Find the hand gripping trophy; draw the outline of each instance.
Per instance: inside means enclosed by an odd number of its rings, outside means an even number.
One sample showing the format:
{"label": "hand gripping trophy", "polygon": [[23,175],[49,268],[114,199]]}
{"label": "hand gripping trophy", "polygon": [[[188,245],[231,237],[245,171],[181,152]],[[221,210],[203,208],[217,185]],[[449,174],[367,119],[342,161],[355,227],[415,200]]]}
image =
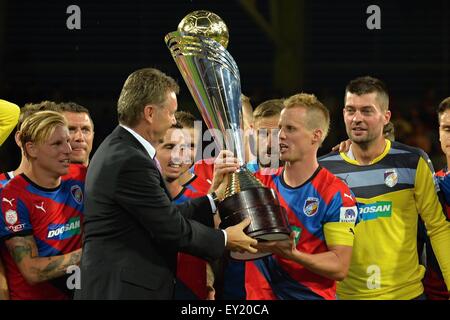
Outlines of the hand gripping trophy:
{"label": "hand gripping trophy", "polygon": [[[228,28],[218,15],[208,11],[200,10],[188,14],[180,23],[177,31],[166,34],[165,41],[184,79],[205,122],[216,141],[220,146],[225,132],[225,145],[228,150],[233,151],[242,167],[232,175],[223,200],[218,205],[222,228],[237,224],[245,218],[250,216],[252,223],[245,229],[246,234],[260,241],[269,240],[283,240],[288,238],[291,231],[287,219],[285,210],[280,204],[275,192],[271,189],[264,187],[244,166],[244,153],[242,133],[242,118],[240,77],[238,68],[233,58],[226,49],[228,42]],[[231,252],[231,257],[240,260],[247,260],[259,258],[269,254],[264,252],[255,254]]]}

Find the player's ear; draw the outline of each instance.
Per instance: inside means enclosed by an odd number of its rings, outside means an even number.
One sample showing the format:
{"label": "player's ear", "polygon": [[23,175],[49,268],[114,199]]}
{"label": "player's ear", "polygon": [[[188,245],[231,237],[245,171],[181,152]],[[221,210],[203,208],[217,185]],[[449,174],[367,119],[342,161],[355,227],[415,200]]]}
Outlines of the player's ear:
{"label": "player's ear", "polygon": [[321,144],[322,142],[322,138],[324,134],[324,131],[321,129],[319,128],[317,128],[313,130],[312,135],[312,144],[316,144],[317,143]]}
{"label": "player's ear", "polygon": [[25,154],[27,157],[28,158],[36,158],[37,156],[37,151],[38,153],[37,147],[35,143],[31,141],[29,141],[25,143],[24,150]]}
{"label": "player's ear", "polygon": [[157,106],[152,104],[151,104],[144,106],[143,114],[144,120],[149,123],[153,123]]}
{"label": "player's ear", "polygon": [[15,141],[19,148],[21,148],[20,133],[20,131],[16,131],[15,136],[14,134]]}
{"label": "player's ear", "polygon": [[389,110],[387,110],[384,115],[384,125],[387,125],[389,123],[391,116],[391,111]]}

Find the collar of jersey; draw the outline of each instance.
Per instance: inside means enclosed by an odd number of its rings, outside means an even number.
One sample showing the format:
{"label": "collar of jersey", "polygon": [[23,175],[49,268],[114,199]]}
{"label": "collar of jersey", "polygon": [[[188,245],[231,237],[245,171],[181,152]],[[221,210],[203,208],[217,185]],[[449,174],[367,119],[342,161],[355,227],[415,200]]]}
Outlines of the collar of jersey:
{"label": "collar of jersey", "polygon": [[[385,138],[386,144],[384,151],[371,162],[370,162],[369,166],[370,165],[374,164],[380,161],[387,155],[390,150],[391,146],[391,141]],[[361,166],[356,159],[351,159],[350,156],[349,158],[345,152],[341,152],[340,155],[346,162],[356,165]]]}

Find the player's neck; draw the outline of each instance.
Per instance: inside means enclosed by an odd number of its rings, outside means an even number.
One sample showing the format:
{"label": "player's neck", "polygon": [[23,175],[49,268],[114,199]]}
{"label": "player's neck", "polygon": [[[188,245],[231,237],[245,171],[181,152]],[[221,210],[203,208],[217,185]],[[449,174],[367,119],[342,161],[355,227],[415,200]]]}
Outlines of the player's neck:
{"label": "player's neck", "polygon": [[446,156],[446,166],[445,168],[447,172],[446,173],[450,171],[449,167],[450,161],[450,154]]}
{"label": "player's neck", "polygon": [[286,184],[292,187],[296,187],[301,185],[305,183],[312,176],[319,166],[316,156],[307,158],[301,160],[293,162],[286,162],[284,169],[283,177]]}
{"label": "player's neck", "polygon": [[44,188],[51,189],[55,188],[59,186],[61,182],[61,176],[54,174],[48,172],[43,169],[39,168],[35,168],[31,166],[24,171],[24,172],[27,177],[37,185]]}
{"label": "player's neck", "polygon": [[22,156],[21,162],[18,168],[13,172],[14,176],[17,176],[24,172],[31,167],[28,161],[25,157],[26,156]]}
{"label": "player's neck", "polygon": [[177,180],[180,185],[183,185],[190,181],[194,176],[195,175],[188,170],[184,172]]}
{"label": "player's neck", "polygon": [[369,165],[378,157],[384,152],[387,144],[385,139],[383,136],[372,143],[368,145],[366,144],[362,144],[352,143],[350,147],[353,155],[356,161],[361,165]]}
{"label": "player's neck", "polygon": [[172,198],[176,197],[183,189],[182,185],[179,182],[177,178],[176,180],[170,181],[170,182],[166,180],[166,186]]}

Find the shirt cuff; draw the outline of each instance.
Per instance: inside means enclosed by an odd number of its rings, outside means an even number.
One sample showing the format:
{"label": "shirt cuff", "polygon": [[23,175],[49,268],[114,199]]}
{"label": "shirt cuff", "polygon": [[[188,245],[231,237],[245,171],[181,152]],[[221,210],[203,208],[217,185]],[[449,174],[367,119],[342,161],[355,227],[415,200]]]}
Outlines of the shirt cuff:
{"label": "shirt cuff", "polygon": [[224,233],[225,245],[226,248],[227,240],[227,235],[226,231],[222,229],[221,231]]}
{"label": "shirt cuff", "polygon": [[217,212],[217,208],[213,199],[211,195],[209,194],[207,194],[207,196],[210,202],[212,211],[215,214]]}
{"label": "shirt cuff", "polygon": [[[211,195],[209,194],[207,194],[207,196],[210,202],[212,211],[215,214],[217,212],[217,208],[213,199]],[[224,235],[225,245],[226,247],[227,241],[227,235],[226,231],[222,229],[221,231],[222,231]]]}

